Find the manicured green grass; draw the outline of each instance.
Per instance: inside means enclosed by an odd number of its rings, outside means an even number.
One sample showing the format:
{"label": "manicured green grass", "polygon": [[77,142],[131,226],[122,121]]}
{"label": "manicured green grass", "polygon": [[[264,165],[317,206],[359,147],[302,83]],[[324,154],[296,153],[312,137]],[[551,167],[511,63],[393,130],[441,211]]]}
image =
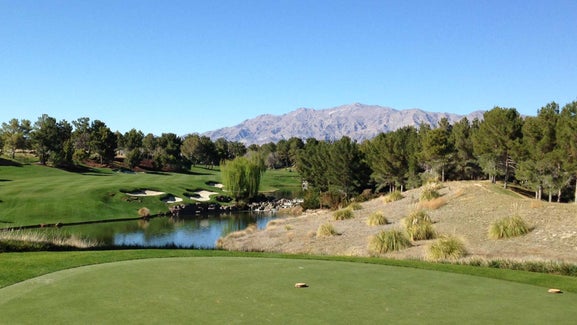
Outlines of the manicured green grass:
{"label": "manicured green grass", "polygon": [[301,191],[301,177],[297,171],[293,167],[288,169],[267,170],[263,175],[261,182],[260,191],[266,194],[290,194],[295,195]]}
{"label": "manicured green grass", "polygon": [[[138,210],[143,207],[149,208],[151,214],[168,211],[168,204],[162,201],[162,196],[148,197],[129,197],[124,193],[142,189],[156,190],[182,198],[184,203],[194,203],[184,194],[203,189],[227,195],[216,187],[207,185],[208,182],[220,182],[220,173],[218,169],[193,168],[189,174],[177,173],[118,173],[108,169],[87,169],[84,173],[70,172],[59,169],[35,165],[24,165],[20,166],[0,166],[0,228],[45,223],[72,222],[132,217],[138,217]],[[292,184],[296,181],[294,175],[299,175],[286,171],[268,171],[263,176],[263,190],[279,190],[282,186]]]}
{"label": "manicured green grass", "polygon": [[[577,317],[577,309],[573,308],[577,294],[569,292],[557,295],[548,294],[546,287],[530,285],[539,277],[561,281],[556,283],[577,288],[575,278],[548,276],[523,272],[417,262],[345,257],[323,257],[319,257],[243,254],[244,258],[233,257],[239,253],[203,251],[138,250],[93,252],[6,254],[0,255],[0,268],[14,274],[15,269],[40,271],[43,264],[45,273],[61,269],[67,269],[0,289],[0,315],[11,323],[74,323],[96,321],[100,323],[322,323],[503,323],[568,323]],[[446,267],[472,274],[480,270],[524,280],[527,284],[439,271]],[[181,256],[186,258],[145,259],[68,269],[75,266],[131,259]],[[306,282],[310,288],[294,289],[295,282]],[[366,263],[347,263],[342,261],[354,261]],[[439,269],[434,271],[414,267]]]}

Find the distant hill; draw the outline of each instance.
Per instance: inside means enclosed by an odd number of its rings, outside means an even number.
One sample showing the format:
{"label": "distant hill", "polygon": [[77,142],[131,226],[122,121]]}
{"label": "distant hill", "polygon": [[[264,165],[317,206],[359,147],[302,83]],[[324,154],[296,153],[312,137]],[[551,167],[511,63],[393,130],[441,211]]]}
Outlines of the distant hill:
{"label": "distant hill", "polygon": [[417,127],[423,123],[427,123],[435,127],[443,116],[448,119],[451,124],[466,117],[471,121],[475,118],[482,118],[482,111],[477,111],[467,115],[427,112],[419,109],[399,110],[387,107],[355,103],[327,109],[318,110],[306,108],[301,108],[283,115],[277,115],[265,114],[246,120],[238,125],[207,132],[203,134],[214,140],[224,138],[230,141],[238,141],[248,145],[253,144],[262,144],[297,137],[302,139],[313,138],[320,140],[329,140],[340,139],[343,135],[359,141],[371,138],[382,132],[393,131],[402,127],[411,125]]}

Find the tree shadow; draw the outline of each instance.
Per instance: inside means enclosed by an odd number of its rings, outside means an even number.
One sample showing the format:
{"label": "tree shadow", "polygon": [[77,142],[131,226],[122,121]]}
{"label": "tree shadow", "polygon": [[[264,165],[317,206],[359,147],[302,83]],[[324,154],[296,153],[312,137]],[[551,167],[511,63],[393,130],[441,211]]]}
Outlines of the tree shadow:
{"label": "tree shadow", "polygon": [[12,160],[1,158],[0,159],[0,166],[20,167],[24,166],[20,163]]}
{"label": "tree shadow", "polygon": [[111,174],[98,169],[83,165],[73,165],[69,166],[62,166],[57,168],[59,169],[67,172],[93,176],[110,176]]}
{"label": "tree shadow", "polygon": [[169,176],[170,174],[165,172],[157,171],[147,171],[144,173],[154,175]]}

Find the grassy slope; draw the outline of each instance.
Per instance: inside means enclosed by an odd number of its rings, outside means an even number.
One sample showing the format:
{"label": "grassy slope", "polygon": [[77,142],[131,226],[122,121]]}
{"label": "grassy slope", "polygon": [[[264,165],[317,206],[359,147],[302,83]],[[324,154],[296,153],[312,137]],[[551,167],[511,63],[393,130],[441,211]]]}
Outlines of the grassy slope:
{"label": "grassy slope", "polygon": [[[0,267],[12,276],[21,271],[33,270],[41,274],[81,265],[132,259],[177,256],[216,256],[211,258],[149,260],[137,262],[107,264],[89,268],[74,269],[0,290],[0,310],[5,318],[29,323],[42,318],[44,322],[77,322],[81,319],[96,319],[107,322],[161,322],[180,321],[229,323],[233,322],[334,323],[419,322],[492,323],[505,321],[515,323],[568,322],[577,316],[577,310],[571,307],[577,294],[549,295],[544,288],[485,278],[467,276],[472,275],[513,277],[527,284],[534,284],[526,272],[499,270],[490,270],[493,276],[483,272],[488,269],[469,267],[458,267],[465,275],[435,271],[444,269],[444,265],[402,261],[398,261],[403,268],[372,264],[390,264],[388,260],[322,257],[332,262],[321,261],[309,256],[287,259],[280,255],[243,254],[213,251],[196,251],[137,250],[131,251],[75,252],[60,253],[0,254]],[[293,283],[306,281],[312,286],[307,289],[293,289]],[[564,281],[562,288],[575,284],[575,278],[557,277]],[[343,263],[336,260],[358,261],[366,263]],[[275,257],[257,260],[256,256]],[[15,278],[2,284],[15,283]],[[224,258],[238,255],[245,258]]]}
{"label": "grassy slope", "polygon": [[[131,217],[137,217],[137,210],[142,207],[147,207],[154,213],[167,211],[167,205],[161,201],[161,197],[144,197],[132,202],[127,202],[125,192],[141,189],[149,189],[165,192],[184,199],[184,204],[194,202],[183,195],[199,189],[221,192],[218,188],[206,185],[207,182],[220,182],[220,175],[218,169],[211,170],[202,168],[194,168],[190,174],[167,173],[139,173],[135,174],[117,173],[107,169],[94,169],[86,173],[76,173],[35,165],[24,165],[20,167],[10,166],[0,166],[0,227],[5,227],[43,223],[70,222]],[[273,191],[283,187],[293,187],[300,181],[295,177],[296,173],[284,171],[273,171],[264,173],[262,191]]]}

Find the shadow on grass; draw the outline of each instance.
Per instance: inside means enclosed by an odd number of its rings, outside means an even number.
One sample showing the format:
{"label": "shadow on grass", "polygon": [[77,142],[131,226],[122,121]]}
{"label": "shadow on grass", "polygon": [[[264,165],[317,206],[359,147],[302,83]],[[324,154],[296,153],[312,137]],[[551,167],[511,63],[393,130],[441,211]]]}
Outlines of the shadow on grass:
{"label": "shadow on grass", "polygon": [[145,173],[147,174],[163,176],[170,176],[170,173],[158,171],[146,171]]}
{"label": "shadow on grass", "polygon": [[2,158],[0,158],[0,166],[20,167],[24,166],[20,163],[15,161]]}
{"label": "shadow on grass", "polygon": [[91,167],[83,165],[73,165],[69,166],[65,166],[59,167],[60,170],[67,171],[67,172],[80,174],[94,176],[110,176],[110,174],[97,169],[95,169]]}

